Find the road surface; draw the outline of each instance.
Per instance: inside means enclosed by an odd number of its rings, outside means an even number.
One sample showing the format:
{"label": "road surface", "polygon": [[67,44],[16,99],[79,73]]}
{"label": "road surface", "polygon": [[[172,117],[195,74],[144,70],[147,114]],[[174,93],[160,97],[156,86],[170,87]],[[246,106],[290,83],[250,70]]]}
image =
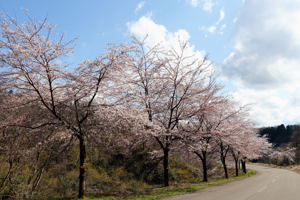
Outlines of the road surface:
{"label": "road surface", "polygon": [[192,193],[162,199],[165,200],[300,200],[300,174],[288,170],[251,165],[250,168],[256,170],[257,174],[251,177],[241,180],[218,186],[211,187]]}

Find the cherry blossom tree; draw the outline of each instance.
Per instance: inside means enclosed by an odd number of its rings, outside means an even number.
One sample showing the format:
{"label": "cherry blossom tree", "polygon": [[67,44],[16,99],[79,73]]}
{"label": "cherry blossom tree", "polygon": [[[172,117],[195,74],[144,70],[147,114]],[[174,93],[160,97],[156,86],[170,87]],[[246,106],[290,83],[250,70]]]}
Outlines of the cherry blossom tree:
{"label": "cherry blossom tree", "polygon": [[231,123],[231,118],[239,112],[239,110],[234,110],[233,107],[234,106],[232,101],[227,100],[222,102],[215,110],[208,119],[208,123],[212,128],[212,134],[217,145],[217,152],[219,152],[220,160],[223,166],[225,177],[226,178],[228,178],[228,171],[226,162],[226,158],[230,149],[230,145],[235,142],[235,138],[236,132],[235,130],[238,125],[234,123]]}
{"label": "cherry blossom tree", "polygon": [[269,156],[272,162],[276,164],[277,165],[287,165],[294,164],[295,162],[295,148],[287,147],[281,147],[283,148],[278,148],[273,151]]}
{"label": "cherry blossom tree", "polygon": [[270,145],[265,138],[259,137],[254,128],[252,123],[248,120],[246,107],[236,108],[238,104],[223,97],[216,96],[209,102],[212,104],[209,112],[203,112],[196,116],[192,116],[187,123],[183,124],[182,129],[186,132],[182,141],[189,151],[195,153],[202,163],[203,177],[203,181],[207,181],[207,159],[217,152],[219,153],[220,160],[223,166],[225,177],[228,178],[228,172],[226,160],[230,152],[234,159],[236,170],[236,174],[238,177],[238,161],[246,158],[251,159],[256,158],[262,155],[270,148]]}
{"label": "cherry blossom tree", "polygon": [[51,125],[65,127],[65,135],[69,134],[77,139],[79,147],[79,182],[78,197],[83,199],[84,193],[84,186],[86,170],[85,162],[86,158],[86,138],[89,133],[88,128],[89,120],[99,106],[113,104],[118,100],[109,96],[111,90],[110,87],[116,78],[114,78],[127,62],[129,48],[128,50],[127,46],[113,46],[107,50],[106,54],[91,61],[84,61],[76,67],[71,67],[64,63],[63,61],[66,56],[72,53],[73,46],[73,40],[65,42],[63,35],[59,36],[52,34],[54,26],[48,24],[46,20],[38,22],[28,17],[28,21],[24,24],[20,24],[14,19],[10,17],[3,17],[1,24],[0,55],[1,77],[5,82],[6,89],[12,91],[14,95],[19,96],[22,102],[15,102],[15,106],[19,106],[33,104],[38,105],[44,109],[50,116],[50,120],[34,125],[40,127]]}
{"label": "cherry blossom tree", "polygon": [[259,136],[252,122],[247,118],[248,114],[247,107],[241,107],[237,109],[235,107],[236,103],[229,101],[227,105],[221,107],[220,113],[218,118],[221,122],[219,127],[216,130],[216,137],[219,145],[219,149],[220,157],[224,169],[225,177],[228,178],[228,174],[226,162],[226,158],[230,152],[233,157],[235,162],[235,168],[237,177],[238,175],[238,161],[241,160],[243,164],[243,170],[246,174],[246,164],[245,166],[246,159],[252,159],[257,158],[261,156],[269,150],[271,146],[264,137],[259,137]]}
{"label": "cherry blossom tree", "polygon": [[188,135],[184,137],[183,141],[187,147],[187,149],[197,155],[197,156],[201,161],[202,165],[203,181],[206,182],[208,181],[208,170],[207,163],[209,158],[215,153],[216,147],[216,141],[215,141],[211,131],[212,130],[212,126],[204,122],[204,124],[202,125],[200,130],[197,130],[196,134],[190,134],[192,130],[186,130]]}
{"label": "cherry blossom tree", "polygon": [[200,159],[202,164],[203,179],[204,183],[208,181],[208,170],[207,163],[210,158],[215,154],[217,147],[217,142],[214,134],[214,130],[219,126],[220,122],[211,120],[212,116],[215,114],[216,110],[220,105],[226,101],[223,97],[215,96],[214,95],[208,103],[207,107],[212,107],[208,111],[200,112],[193,116],[185,123],[181,125],[181,129],[184,130],[184,135],[182,139],[182,142],[187,149],[189,151],[195,154]]}
{"label": "cherry blossom tree", "polygon": [[[50,151],[54,148],[63,149],[70,143],[76,143],[79,148],[79,179],[78,198],[83,198],[85,193],[86,159],[86,150],[87,142],[106,142],[113,146],[129,147],[145,140],[155,140],[163,157],[164,185],[169,186],[169,155],[172,150],[180,146],[179,140],[201,159],[203,167],[204,181],[207,181],[207,159],[209,154],[218,147],[226,178],[228,176],[226,162],[226,158],[229,151],[239,159],[253,158],[261,154],[267,146],[263,138],[257,139],[254,131],[239,114],[240,110],[235,110],[233,104],[217,94],[221,88],[215,83],[212,67],[206,57],[194,52],[188,41],[179,41],[173,46],[147,46],[145,42],[134,39],[132,43],[126,44],[113,45],[108,48],[105,54],[93,60],[86,60],[76,66],[67,65],[64,58],[72,53],[74,41],[65,41],[64,36],[59,36],[52,34],[54,27],[45,20],[40,22],[34,20],[29,17],[27,23],[21,24],[11,17],[3,17],[1,24],[0,51],[0,93],[0,111],[7,114],[0,117],[0,130],[10,127],[18,127],[30,130],[32,134],[48,130],[44,135],[45,141],[31,146],[31,153],[35,155],[42,151]],[[30,181],[29,191],[33,192],[39,182],[45,164],[41,167],[32,167],[35,172]],[[54,147],[45,150],[45,146]]]}
{"label": "cherry blossom tree", "polygon": [[40,123],[41,119],[46,121],[49,117],[48,113],[37,105],[31,104],[24,104],[22,97],[11,92],[7,92],[3,91],[0,95],[0,107],[1,111],[0,116],[1,123],[0,124],[0,150],[1,164],[3,167],[3,171],[5,174],[1,179],[0,185],[1,195],[8,196],[12,198],[27,199],[32,199],[32,197],[39,185],[45,171],[54,160],[61,156],[61,153],[67,149],[72,140],[71,135],[65,133],[64,127],[47,126],[47,128],[43,127],[34,127],[35,123]]}
{"label": "cherry blossom tree", "polygon": [[235,163],[235,172],[237,177],[239,174],[239,169],[238,165],[239,161],[241,161],[243,166],[243,172],[246,173],[246,159],[256,159],[260,157],[263,157],[266,153],[270,152],[272,145],[268,142],[266,138],[264,137],[259,136],[259,135],[256,128],[255,130],[253,123],[252,123],[248,120],[244,119],[240,119],[239,124],[239,126],[237,130],[238,132],[237,142],[230,145],[230,151]]}
{"label": "cherry blossom tree", "polygon": [[148,115],[148,119],[161,129],[148,135],[157,142],[163,154],[164,180],[164,185],[169,186],[169,166],[168,161],[170,150],[176,147],[173,145],[182,137],[182,133],[178,127],[181,122],[202,111],[208,108],[204,107],[218,88],[216,86],[212,77],[213,72],[209,63],[205,57],[193,54],[187,41],[179,41],[174,47],[166,47],[158,45],[150,47],[146,45],[144,41],[134,40],[133,44],[136,48],[136,52],[126,78],[130,82],[130,86],[131,102],[130,107],[136,107]]}
{"label": "cherry blossom tree", "polygon": [[220,104],[216,107],[215,112],[211,114],[211,116],[207,119],[208,121],[207,123],[212,127],[211,131],[215,141],[218,147],[217,150],[219,152],[220,160],[223,166],[225,178],[228,178],[228,172],[226,160],[227,157],[232,145],[239,144],[239,140],[238,140],[240,132],[239,133],[240,125],[237,115],[238,117],[243,109],[244,108],[236,108],[236,103],[227,99]]}

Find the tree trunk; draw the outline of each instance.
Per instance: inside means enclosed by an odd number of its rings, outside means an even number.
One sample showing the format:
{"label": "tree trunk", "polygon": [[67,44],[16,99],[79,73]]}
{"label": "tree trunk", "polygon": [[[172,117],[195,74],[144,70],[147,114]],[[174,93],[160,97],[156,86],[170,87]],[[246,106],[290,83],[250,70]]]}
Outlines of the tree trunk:
{"label": "tree trunk", "polygon": [[235,175],[238,176],[239,176],[239,158],[240,152],[233,152],[235,151],[231,149],[231,153],[235,163]]}
{"label": "tree trunk", "polygon": [[169,186],[169,173],[168,158],[169,150],[170,149],[166,148],[164,150],[163,162],[164,174],[164,186],[167,186],[165,187]]}
{"label": "tree trunk", "polygon": [[202,159],[203,169],[203,182],[208,182],[207,166],[206,160],[207,159],[203,160]]}
{"label": "tree trunk", "polygon": [[246,161],[243,160],[242,163],[242,169],[245,174],[247,173],[246,165]]}
{"label": "tree trunk", "polygon": [[207,163],[206,152],[204,151],[203,150],[201,154],[195,151],[194,153],[199,157],[202,163],[203,178],[203,182],[208,182],[208,178],[207,167]]}
{"label": "tree trunk", "polygon": [[79,184],[78,197],[79,199],[83,199],[84,198],[85,182],[85,172],[86,174],[85,167],[86,150],[84,136],[81,134],[79,138],[79,155],[80,159],[79,172]]}
{"label": "tree trunk", "polygon": [[226,162],[226,160],[224,159],[222,159],[222,163],[224,171],[225,177],[227,180],[229,178],[228,173]]}
{"label": "tree trunk", "polygon": [[224,171],[225,177],[227,180],[228,178],[228,172],[226,162],[226,157],[228,150],[229,152],[229,148],[228,146],[226,150],[225,147],[224,148],[222,141],[220,144],[220,159],[222,163]]}
{"label": "tree trunk", "polygon": [[238,159],[235,159],[235,172],[236,176],[239,176],[239,165],[238,167],[239,163]]}

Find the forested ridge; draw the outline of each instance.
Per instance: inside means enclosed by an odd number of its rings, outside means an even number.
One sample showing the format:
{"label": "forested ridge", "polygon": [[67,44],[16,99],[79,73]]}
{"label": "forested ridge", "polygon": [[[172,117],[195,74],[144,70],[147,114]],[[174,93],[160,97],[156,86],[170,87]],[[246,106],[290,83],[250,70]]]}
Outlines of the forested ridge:
{"label": "forested ridge", "polygon": [[[283,153],[282,156],[286,155],[288,158],[278,163],[280,164],[284,164],[285,165],[295,163],[299,164],[300,162],[300,125],[290,125],[284,126],[286,125],[282,124],[278,126],[268,127],[264,127],[259,129],[259,134],[267,137],[269,142],[273,144],[274,147]],[[275,160],[274,164],[278,164]],[[289,153],[291,153],[291,158],[289,155]],[[261,161],[265,162],[267,161],[263,160]]]}
{"label": "forested ridge", "polygon": [[284,126],[286,125],[282,124],[278,126],[269,127],[265,127],[261,128],[260,129],[259,133],[268,137],[269,141],[276,146],[280,146],[284,144],[288,143],[292,141],[292,137],[293,133],[298,134],[294,131],[298,128],[299,128],[299,125],[290,125]]}

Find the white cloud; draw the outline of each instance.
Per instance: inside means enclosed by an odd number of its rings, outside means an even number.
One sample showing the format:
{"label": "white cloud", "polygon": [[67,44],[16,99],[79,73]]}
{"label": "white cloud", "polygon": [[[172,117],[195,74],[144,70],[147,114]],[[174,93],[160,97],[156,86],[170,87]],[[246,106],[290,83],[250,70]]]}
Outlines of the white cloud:
{"label": "white cloud", "polygon": [[220,29],[222,32],[225,28],[226,30],[227,25],[226,24],[222,24],[222,27],[221,25]]}
{"label": "white cloud", "polygon": [[211,13],[213,11],[213,7],[217,4],[212,0],[186,0],[188,3],[194,7],[199,7],[199,6],[201,7],[203,11]]}
{"label": "white cloud", "polygon": [[[168,49],[180,50],[182,42],[187,42],[186,49],[183,56],[190,57],[191,60],[197,57],[202,60],[205,56],[205,52],[197,50],[196,47],[189,42],[190,35],[185,29],[180,29],[174,32],[170,32],[165,26],[155,23],[150,16],[142,16],[136,21],[131,22],[127,23],[129,33],[142,40],[146,39],[145,40],[146,45],[150,47],[150,48],[158,44]],[[214,71],[214,65],[210,64],[207,73]],[[192,61],[188,59],[185,61],[189,62]]]}
{"label": "white cloud", "polygon": [[[219,12],[219,17],[216,23],[213,25],[206,27],[204,26],[200,27],[200,30],[207,33],[211,34],[216,34],[214,33],[223,34],[225,29],[227,25],[225,24],[220,25],[223,20],[224,20],[225,16],[225,12],[224,8],[221,8]],[[207,34],[205,35],[207,38]]]}
{"label": "white cloud", "polygon": [[295,123],[300,122],[300,86],[299,82],[300,72],[300,27],[298,21],[300,17],[300,1],[296,0],[247,0],[244,4],[233,34],[234,51],[225,59],[222,69],[222,74],[228,80],[233,81],[239,88],[233,95],[243,103],[253,103],[253,108],[252,117],[258,121],[261,125],[273,125],[283,123]]}
{"label": "white cloud", "polygon": [[151,19],[151,16],[143,16],[136,21],[127,23],[129,33],[139,38],[140,39],[144,39],[147,35],[147,41],[150,46],[152,46],[157,45],[155,44],[168,40],[166,39],[168,36],[168,32],[165,26],[157,24]]}
{"label": "white cloud", "polygon": [[225,17],[225,13],[224,8],[221,8],[219,12],[219,18],[217,22],[216,23],[216,24],[220,24],[224,19]]}
{"label": "white cloud", "polygon": [[197,7],[199,4],[199,0],[187,0],[193,7]]}
{"label": "white cloud", "polygon": [[135,13],[136,13],[144,7],[145,3],[145,1],[142,1],[138,3],[135,9]]}
{"label": "white cloud", "polygon": [[[299,122],[300,99],[299,97],[295,97],[300,95],[300,92],[295,90],[283,92],[275,88],[266,90],[257,90],[249,88],[241,87],[239,89],[231,94],[234,98],[236,100],[244,105],[249,104],[251,107],[250,115],[255,122],[260,126],[267,126],[278,125],[283,123],[288,124],[293,124]],[[299,86],[297,89],[300,90]]]}
{"label": "white cloud", "polygon": [[[143,16],[136,21],[127,23],[128,29],[130,34],[135,36],[139,38],[139,39],[143,39],[147,37],[146,41],[147,45],[152,46],[153,46],[159,43],[159,44],[167,46],[173,46],[173,45],[178,43],[178,40],[183,41],[189,41],[190,37],[189,33],[185,30],[184,29],[180,29],[174,32],[172,32],[168,31],[166,27],[162,25],[156,23],[152,20],[151,16]],[[191,47],[194,52],[194,46],[190,44],[189,43],[190,49]]]}
{"label": "white cloud", "polygon": [[214,6],[216,5],[214,1],[212,0],[202,0],[203,6],[202,4],[202,9],[207,12],[212,12]]}
{"label": "white cloud", "polygon": [[210,26],[209,28],[208,26],[208,30],[207,28],[208,32],[212,33],[216,33],[215,32],[217,28],[216,26]]}
{"label": "white cloud", "polygon": [[217,27],[213,25],[214,26],[210,26],[208,27],[202,26],[200,29],[205,32],[212,34],[215,34],[216,33]]}

